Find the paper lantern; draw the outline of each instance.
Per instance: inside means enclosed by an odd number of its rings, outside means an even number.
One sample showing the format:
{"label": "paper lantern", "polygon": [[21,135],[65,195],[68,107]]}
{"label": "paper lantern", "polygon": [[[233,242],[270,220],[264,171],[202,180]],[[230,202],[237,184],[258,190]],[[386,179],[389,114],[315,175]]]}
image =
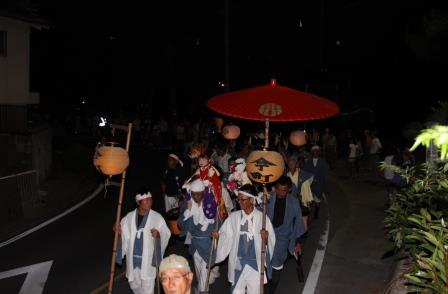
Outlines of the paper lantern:
{"label": "paper lantern", "polygon": [[215,123],[217,130],[218,133],[221,133],[222,125],[223,127],[224,119],[222,118],[215,118]]}
{"label": "paper lantern", "polygon": [[297,146],[301,146],[306,144],[307,141],[305,132],[301,130],[299,130],[291,132],[290,137],[290,141],[293,145]]}
{"label": "paper lantern", "polygon": [[105,143],[97,147],[94,157],[94,164],[97,169],[102,173],[109,176],[121,174],[125,171],[129,164],[129,158],[128,154],[126,150],[120,147],[116,146],[116,143]]}
{"label": "paper lantern", "polygon": [[285,162],[281,154],[274,151],[260,150],[258,151],[252,151],[249,155],[246,161],[246,170],[249,177],[252,181],[263,184],[270,183],[274,182],[281,177],[284,173]]}
{"label": "paper lantern", "polygon": [[225,138],[229,140],[233,140],[237,139],[240,135],[240,129],[238,126],[234,125],[226,125],[222,130],[222,134]]}

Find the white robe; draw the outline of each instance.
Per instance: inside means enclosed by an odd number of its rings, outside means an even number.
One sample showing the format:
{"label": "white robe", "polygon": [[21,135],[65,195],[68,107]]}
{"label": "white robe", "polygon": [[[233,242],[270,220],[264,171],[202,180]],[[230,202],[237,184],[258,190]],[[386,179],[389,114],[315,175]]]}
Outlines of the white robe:
{"label": "white robe", "polygon": [[[234,280],[235,276],[235,271],[237,259],[238,247],[240,236],[240,232],[241,220],[243,211],[239,210],[231,213],[231,214],[225,221],[219,231],[219,237],[217,251],[216,263],[222,262],[229,255],[228,266],[228,280],[233,286],[237,281]],[[263,213],[254,208],[253,226],[254,232],[254,243],[258,269],[261,269],[261,237],[260,232],[262,228],[262,221]],[[266,230],[268,231],[269,235],[267,243],[267,248],[270,252],[270,256],[272,257],[275,245],[275,232],[268,217],[266,215]],[[264,278],[267,283],[266,274],[265,273]]]}
{"label": "white robe", "polygon": [[[156,278],[156,268],[152,264],[154,248],[153,238],[150,230],[154,228],[160,232],[161,252],[162,257],[167,246],[171,233],[163,217],[157,212],[150,210],[143,232],[143,247],[141,271],[141,280],[152,279]],[[133,256],[134,242],[137,234],[136,221],[137,208],[133,211],[128,213],[121,221],[122,256],[126,255],[126,276],[129,282],[134,281],[133,272]]]}

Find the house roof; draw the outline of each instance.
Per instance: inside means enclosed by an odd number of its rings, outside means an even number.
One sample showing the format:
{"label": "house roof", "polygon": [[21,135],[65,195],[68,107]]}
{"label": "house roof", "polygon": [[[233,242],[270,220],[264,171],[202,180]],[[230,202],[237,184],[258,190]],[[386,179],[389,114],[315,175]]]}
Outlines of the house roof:
{"label": "house roof", "polygon": [[50,28],[50,23],[38,14],[38,9],[34,6],[30,4],[25,1],[1,1],[0,6],[0,16],[1,16],[21,21],[25,22],[38,29],[46,28]]}

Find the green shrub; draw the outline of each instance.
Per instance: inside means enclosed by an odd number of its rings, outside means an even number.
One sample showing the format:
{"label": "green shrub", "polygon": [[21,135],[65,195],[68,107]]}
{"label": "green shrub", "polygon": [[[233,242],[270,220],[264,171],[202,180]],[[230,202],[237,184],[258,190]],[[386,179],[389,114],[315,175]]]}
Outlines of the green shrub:
{"label": "green shrub", "polygon": [[[398,192],[394,201],[386,211],[385,226],[390,237],[393,241],[397,252],[401,257],[411,259],[411,269],[405,276],[408,281],[408,291],[419,293],[448,293],[448,230],[445,222],[448,218],[448,163],[444,162],[448,156],[448,127],[442,126],[436,126],[431,129],[423,131],[416,139],[413,149],[420,145],[428,146],[432,140],[441,151],[441,160],[435,168],[426,164],[406,170],[401,170],[395,167],[391,167],[404,178],[407,185]],[[385,168],[386,164],[382,163]]]}

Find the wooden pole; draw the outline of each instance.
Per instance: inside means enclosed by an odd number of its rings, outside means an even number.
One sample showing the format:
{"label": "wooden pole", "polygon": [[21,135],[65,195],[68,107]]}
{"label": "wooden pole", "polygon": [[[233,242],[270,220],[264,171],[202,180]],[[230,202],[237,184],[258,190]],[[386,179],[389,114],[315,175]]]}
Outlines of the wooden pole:
{"label": "wooden pole", "polygon": [[265,144],[264,148],[267,149],[269,146],[269,120],[266,120],[265,123]]}
{"label": "wooden pole", "polygon": [[[113,245],[111,265],[110,276],[108,288],[108,294],[112,294],[114,279],[115,269],[115,265],[117,252],[118,234],[118,230],[115,230],[114,240]],[[121,209],[124,192],[125,181],[126,177],[126,169],[122,174],[121,180],[120,191],[117,206],[115,228],[119,225],[121,217]],[[126,151],[129,152],[129,148],[130,144],[132,127],[132,123],[128,123],[127,132]]]}
{"label": "wooden pole", "polygon": [[157,255],[157,245],[156,238],[152,237],[153,241],[154,254],[156,266],[156,277],[157,289],[157,293],[159,294],[161,293],[160,290],[159,271],[159,265]]}
{"label": "wooden pole", "polygon": [[[208,263],[207,270],[207,274],[205,290],[208,294],[209,288],[209,282],[211,271],[211,262],[212,258],[216,245],[216,239],[214,238],[212,238],[212,243],[210,247]],[[215,228],[217,231],[218,227],[219,217],[218,215],[219,211],[219,207],[217,207],[217,212],[215,222]]]}
{"label": "wooden pole", "polygon": [[[262,239],[261,247],[261,251],[260,272],[260,294],[264,294],[264,286],[265,266],[265,259],[266,247],[266,243],[264,239]],[[267,194],[268,192],[265,184],[263,184],[263,211],[262,226],[262,230],[264,231],[266,227],[266,215],[267,207],[266,209],[267,203]]]}
{"label": "wooden pole", "polygon": [[[264,292],[265,260],[266,244],[266,243],[264,239],[262,239],[261,248],[261,252],[260,273],[260,294],[263,294]],[[263,206],[262,227],[263,232],[266,228],[267,196],[268,192],[267,189],[266,184],[263,184]],[[264,149],[265,147],[266,151],[269,146],[269,120],[265,120],[265,144]]]}

